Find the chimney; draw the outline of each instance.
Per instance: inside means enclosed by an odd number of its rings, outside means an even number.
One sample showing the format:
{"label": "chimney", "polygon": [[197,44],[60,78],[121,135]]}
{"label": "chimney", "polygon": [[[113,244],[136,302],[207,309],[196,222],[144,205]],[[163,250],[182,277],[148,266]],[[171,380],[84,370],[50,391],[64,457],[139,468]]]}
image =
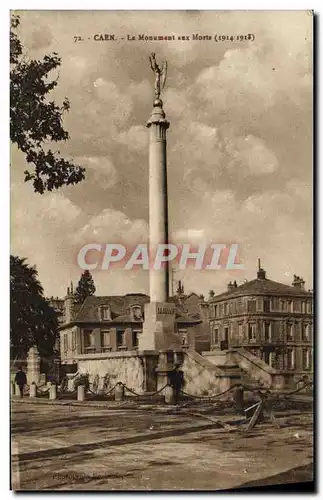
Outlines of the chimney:
{"label": "chimney", "polygon": [[236,288],[238,287],[236,280],[235,280],[233,284],[235,289]]}
{"label": "chimney", "polygon": [[233,283],[230,281],[227,285],[227,290],[230,291],[234,289],[235,287],[234,283]]}
{"label": "chimney", "polygon": [[67,294],[64,300],[64,323],[66,324],[72,321],[74,316],[74,297],[69,287],[67,289]]}
{"label": "chimney", "polygon": [[260,279],[266,279],[266,272],[262,267],[261,269],[261,265],[260,258],[258,258],[258,265],[257,278]]}
{"label": "chimney", "polygon": [[304,289],[305,286],[305,282],[300,276],[294,275],[293,278],[292,286],[296,288],[303,289]]}
{"label": "chimney", "polygon": [[181,280],[179,280],[177,289],[176,290],[177,295],[182,296],[180,295],[184,295],[184,287]]}
{"label": "chimney", "polygon": [[210,290],[209,293],[208,301],[209,299],[209,301],[213,299],[215,295],[215,292],[212,290]]}

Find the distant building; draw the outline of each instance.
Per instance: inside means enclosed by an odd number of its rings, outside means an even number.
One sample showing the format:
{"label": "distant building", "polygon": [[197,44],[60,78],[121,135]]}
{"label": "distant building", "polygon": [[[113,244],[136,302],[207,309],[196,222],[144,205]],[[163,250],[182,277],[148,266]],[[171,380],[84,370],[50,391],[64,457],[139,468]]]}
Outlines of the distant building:
{"label": "distant building", "polygon": [[292,286],[276,282],[267,278],[265,270],[261,268],[259,263],[257,278],[238,286],[236,282],[228,284],[228,290],[220,295],[212,296],[209,300],[210,330],[210,338],[211,350],[243,347],[288,377],[286,378],[307,374],[313,370],[313,293],[305,290],[305,282],[298,276],[294,275]]}
{"label": "distant building", "polygon": [[58,316],[58,321],[60,327],[64,322],[64,299],[59,298],[57,297],[53,297],[53,296],[48,299],[47,299],[51,307],[56,311]]}
{"label": "distant building", "polygon": [[[143,326],[145,304],[149,302],[149,296],[144,294],[129,294],[122,296],[89,296],[81,305],[75,303],[74,296],[69,288],[63,303],[62,323],[60,325],[60,344],[61,360],[63,364],[72,364],[77,362],[78,357],[102,355],[111,352],[133,351],[138,350],[138,342]],[[202,351],[209,348],[209,340],[208,319],[206,313],[208,308],[203,299],[195,294],[184,295],[183,287],[177,290],[177,295],[168,300],[176,303],[176,330],[181,339],[181,344],[183,349],[189,348]],[[57,302],[57,307],[61,309],[61,302]]]}

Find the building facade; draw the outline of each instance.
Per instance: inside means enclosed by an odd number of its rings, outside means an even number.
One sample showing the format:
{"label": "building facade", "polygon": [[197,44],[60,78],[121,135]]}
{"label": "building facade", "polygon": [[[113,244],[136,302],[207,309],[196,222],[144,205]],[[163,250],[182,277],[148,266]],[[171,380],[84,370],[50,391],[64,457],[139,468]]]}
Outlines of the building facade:
{"label": "building facade", "polygon": [[211,350],[243,347],[286,376],[294,377],[309,374],[313,371],[313,293],[305,290],[304,281],[299,277],[294,275],[294,280],[291,286],[273,281],[266,277],[266,272],[259,266],[257,278],[238,286],[236,282],[228,284],[228,291],[219,295],[209,298],[210,338]]}
{"label": "building facade", "polygon": [[[64,301],[64,308],[60,328],[60,351],[62,364],[76,364],[78,356],[82,356],[118,352],[138,350],[139,339],[142,332],[144,319],[144,307],[150,300],[148,295],[142,294],[129,294],[122,296],[89,296],[82,305],[76,304],[73,294],[69,288]],[[180,338],[180,342],[183,349],[205,350],[209,348],[209,338],[207,318],[205,312],[207,308],[203,307],[203,299],[195,294],[185,295],[179,292],[176,296],[169,298],[170,302],[175,302],[176,310],[176,317],[175,330]]]}

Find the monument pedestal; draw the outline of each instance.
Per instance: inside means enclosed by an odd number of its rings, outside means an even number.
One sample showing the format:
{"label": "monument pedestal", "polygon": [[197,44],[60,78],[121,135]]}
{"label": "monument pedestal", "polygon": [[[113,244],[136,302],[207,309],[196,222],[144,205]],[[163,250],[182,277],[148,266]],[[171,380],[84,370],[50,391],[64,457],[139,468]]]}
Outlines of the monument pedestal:
{"label": "monument pedestal", "polygon": [[179,336],[175,331],[175,306],[173,303],[163,302],[152,302],[145,305],[145,318],[143,326],[143,331],[139,339],[139,350],[162,351],[166,351],[179,349],[181,346],[181,340]]}

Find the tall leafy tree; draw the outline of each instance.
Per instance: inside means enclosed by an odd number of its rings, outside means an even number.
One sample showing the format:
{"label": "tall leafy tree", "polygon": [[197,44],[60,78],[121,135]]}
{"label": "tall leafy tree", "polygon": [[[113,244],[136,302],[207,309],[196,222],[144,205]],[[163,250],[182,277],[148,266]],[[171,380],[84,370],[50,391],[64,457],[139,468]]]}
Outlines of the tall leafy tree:
{"label": "tall leafy tree", "polygon": [[82,274],[75,291],[75,301],[80,304],[84,302],[85,299],[89,296],[94,295],[96,290],[94,282],[91,273],[87,270],[85,270]]}
{"label": "tall leafy tree", "polygon": [[50,78],[50,73],[60,67],[61,59],[56,52],[46,56],[41,60],[35,60],[27,58],[20,40],[17,34],[17,29],[20,23],[19,16],[13,15],[11,19],[10,42],[10,134],[11,140],[25,155],[26,160],[30,167],[25,173],[25,182],[30,181],[33,185],[34,191],[41,194],[47,191],[51,191],[65,185],[75,184],[85,179],[85,169],[61,157],[59,151],[54,152],[48,147],[48,143],[65,141],[69,138],[69,134],[63,127],[62,122],[63,114],[69,110],[70,104],[66,97],[60,107],[50,98],[49,94],[58,85],[58,76],[55,80]]}
{"label": "tall leafy tree", "polygon": [[16,256],[10,256],[10,335],[11,355],[12,359],[16,357],[23,358],[27,355],[29,348],[36,344],[41,356],[50,356],[54,353],[54,349],[58,325],[57,314],[43,296],[43,289],[41,284],[38,279],[38,275],[37,270],[26,263],[26,259],[20,258]]}

